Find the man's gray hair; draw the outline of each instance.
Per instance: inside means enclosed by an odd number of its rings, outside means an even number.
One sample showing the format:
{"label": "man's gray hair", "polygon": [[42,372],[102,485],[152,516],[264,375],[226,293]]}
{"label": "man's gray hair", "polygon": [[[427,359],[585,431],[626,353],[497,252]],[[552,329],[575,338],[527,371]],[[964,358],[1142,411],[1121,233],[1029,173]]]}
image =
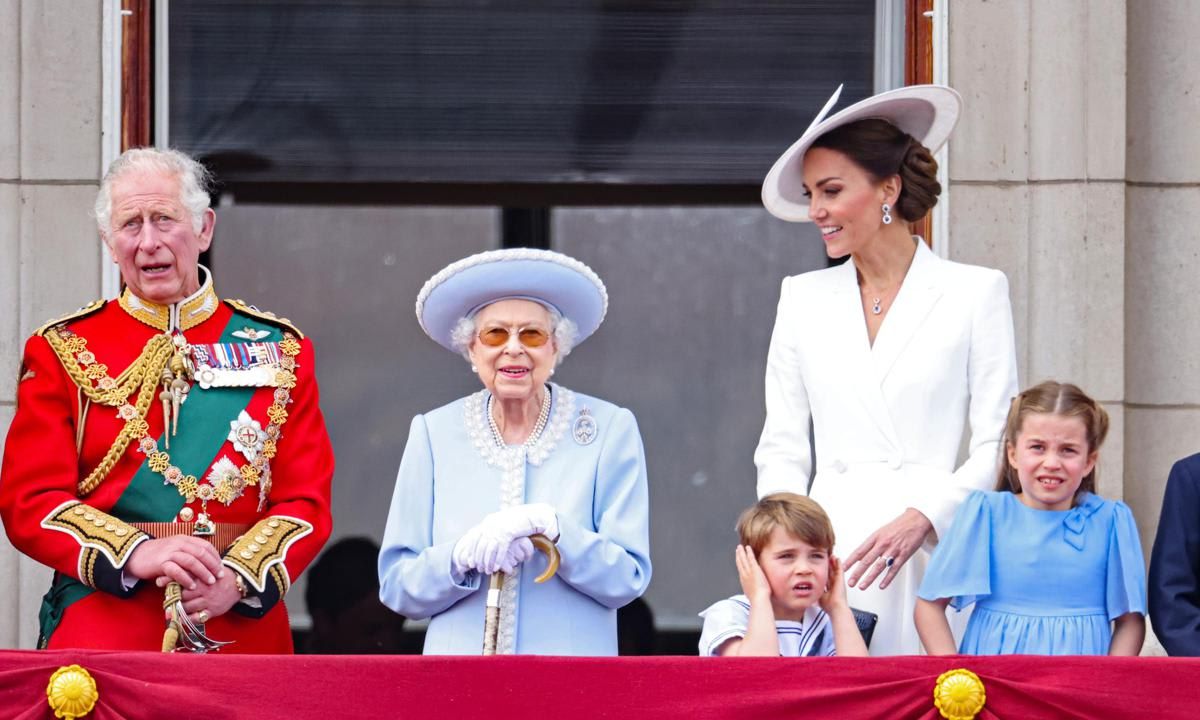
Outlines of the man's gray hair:
{"label": "man's gray hair", "polygon": [[211,183],[211,173],[200,163],[184,153],[173,149],[135,148],[124,152],[110,165],[102,180],[93,210],[100,233],[107,238],[112,230],[112,184],[129,173],[144,171],[158,171],[176,176],[180,182],[180,200],[191,216],[193,231],[198,233],[203,227],[204,213],[210,206],[209,188]]}
{"label": "man's gray hair", "polygon": [[[550,318],[551,332],[554,339],[557,351],[556,365],[560,364],[571,351],[578,340],[578,327],[573,321],[562,316],[557,310],[547,307]],[[454,347],[463,357],[469,361],[469,350],[477,331],[474,318],[477,312],[471,316],[460,318],[456,323],[451,334],[451,341]]]}

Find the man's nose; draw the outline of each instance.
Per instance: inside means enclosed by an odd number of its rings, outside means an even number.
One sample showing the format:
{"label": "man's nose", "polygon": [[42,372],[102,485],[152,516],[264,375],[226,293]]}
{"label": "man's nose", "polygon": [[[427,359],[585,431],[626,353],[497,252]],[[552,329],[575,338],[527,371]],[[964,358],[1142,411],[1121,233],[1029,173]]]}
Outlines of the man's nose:
{"label": "man's nose", "polygon": [[158,230],[153,223],[148,219],[140,225],[138,247],[147,252],[153,252],[161,243],[161,236]]}

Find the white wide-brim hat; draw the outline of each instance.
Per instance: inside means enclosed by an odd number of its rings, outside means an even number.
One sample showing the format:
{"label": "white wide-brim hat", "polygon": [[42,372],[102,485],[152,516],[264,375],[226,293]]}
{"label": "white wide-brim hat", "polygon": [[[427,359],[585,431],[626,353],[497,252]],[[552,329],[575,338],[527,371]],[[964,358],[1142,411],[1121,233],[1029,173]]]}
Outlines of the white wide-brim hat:
{"label": "white wide-brim hat", "polygon": [[589,336],[600,326],[606,314],[608,301],[606,288],[597,274],[582,262],[563,254],[547,250],[524,248],[513,248],[483,252],[452,263],[431,277],[419,292],[415,308],[417,318],[423,330],[440,345],[456,352],[451,335],[460,318],[469,318],[485,306],[504,299],[524,299],[540,303],[574,322],[578,329],[577,344]]}
{"label": "white wide-brim hat", "polygon": [[884,119],[919,141],[933,154],[944,145],[956,124],[962,108],[961,96],[952,88],[941,85],[915,85],[888,91],[865,99],[840,111],[831,117],[825,117],[835,104],[842,90],[840,85],[804,133],[775,163],[765,178],[762,188],[762,201],[768,211],[780,219],[793,222],[809,222],[809,200],[804,195],[802,171],[804,155],[817,138],[835,128],[863,119]]}

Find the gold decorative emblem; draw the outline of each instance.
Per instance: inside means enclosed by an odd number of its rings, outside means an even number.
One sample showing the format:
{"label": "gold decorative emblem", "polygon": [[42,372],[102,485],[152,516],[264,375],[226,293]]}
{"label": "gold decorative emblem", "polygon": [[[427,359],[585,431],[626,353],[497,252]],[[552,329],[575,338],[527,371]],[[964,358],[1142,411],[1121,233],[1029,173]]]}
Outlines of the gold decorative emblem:
{"label": "gold decorative emblem", "polygon": [[294,337],[287,336],[279,345],[281,352],[289,356],[295,356],[300,352],[301,348],[300,344]]}
{"label": "gold decorative emblem", "polygon": [[62,666],[51,675],[46,691],[48,702],[56,717],[65,720],[75,720],[89,714],[94,708],[99,696],[95,681],[88,671],[78,665]]}
{"label": "gold decorative emblem", "polygon": [[934,704],[939,711],[941,716],[947,720],[973,720],[985,705],[986,697],[984,684],[976,674],[964,668],[958,668],[944,673],[939,676],[934,689]]}

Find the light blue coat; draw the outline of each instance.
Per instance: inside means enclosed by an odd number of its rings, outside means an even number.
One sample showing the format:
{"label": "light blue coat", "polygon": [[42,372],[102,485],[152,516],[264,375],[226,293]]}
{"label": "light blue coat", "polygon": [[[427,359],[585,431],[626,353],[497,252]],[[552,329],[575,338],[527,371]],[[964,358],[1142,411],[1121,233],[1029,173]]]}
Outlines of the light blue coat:
{"label": "light blue coat", "polygon": [[[556,576],[540,586],[532,580],[546,565],[541,553],[528,562],[519,579],[514,649],[516,653],[570,655],[616,655],[616,609],[643,594],[651,578],[648,531],[648,495],[644,451],[635,418],[629,410],[577,393],[570,416],[555,412],[571,392],[554,385],[550,420],[543,434],[552,449],[539,464],[524,462],[524,503],[547,503],[557,510],[561,564]],[[488,514],[501,508],[501,470],[489,465],[480,443],[479,422],[468,423],[468,397],[414,418],[399,471],[379,560],[381,602],[409,618],[431,618],[424,647],[425,654],[480,654],[485,614],[486,579],[473,571],[459,583],[451,574],[451,553],[459,538]],[[587,423],[578,420],[585,410],[594,418],[595,437],[587,443]],[[473,407],[488,396],[481,390]]]}

